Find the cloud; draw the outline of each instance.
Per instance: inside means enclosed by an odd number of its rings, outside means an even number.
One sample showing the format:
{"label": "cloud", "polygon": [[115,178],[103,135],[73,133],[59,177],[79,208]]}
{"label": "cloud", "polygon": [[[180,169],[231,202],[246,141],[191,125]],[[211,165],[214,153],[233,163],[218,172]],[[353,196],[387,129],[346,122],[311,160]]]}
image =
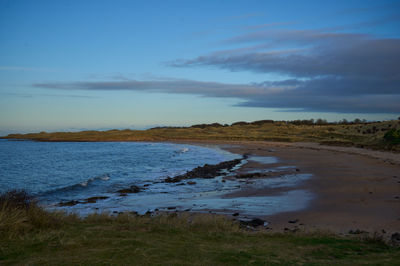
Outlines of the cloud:
{"label": "cloud", "polygon": [[106,81],[86,81],[67,83],[42,83],[32,85],[35,87],[62,90],[115,91],[119,90],[187,94],[193,94],[208,97],[225,97],[240,99],[238,106],[269,108],[279,108],[287,111],[353,113],[400,113],[400,40],[395,38],[376,38],[368,34],[335,33],[319,30],[264,30],[234,37],[224,41],[225,45],[235,45],[235,48],[222,50],[190,59],[181,59],[166,63],[173,67],[213,67],[233,71],[246,71],[260,73],[276,73],[288,78],[284,80],[268,80],[260,83],[236,84],[165,78],[155,78],[148,80],[138,80],[123,78]]}
{"label": "cloud", "polygon": [[[337,33],[327,32],[320,30],[270,30],[255,32],[234,37],[224,41],[226,44],[247,46],[229,50],[224,50],[186,60],[182,59],[169,62],[170,67],[196,67],[211,66],[232,71],[247,71],[259,73],[276,73],[290,78],[282,82],[267,81],[260,85],[267,87],[283,88],[272,95],[268,93],[256,98],[246,98],[246,102],[240,106],[292,108],[308,111],[400,113],[400,40],[393,38],[381,39],[365,34]],[[291,90],[284,89],[290,82]]]}
{"label": "cloud", "polygon": [[[354,113],[400,113],[400,106],[398,103],[400,100],[399,94],[394,94],[388,91],[384,94],[372,94],[360,96],[357,91],[346,91],[347,87],[343,87],[343,94],[334,93],[330,88],[320,89],[320,84],[331,83],[335,83],[327,78],[322,78],[317,80],[300,81],[296,79],[291,79],[275,82],[269,82],[246,84],[231,84],[223,83],[173,79],[144,81],[132,80],[89,82],[57,83],[46,83],[34,84],[33,87],[57,90],[116,91],[130,91],[155,92],[182,94],[193,94],[208,97],[234,98],[242,100],[237,106],[242,107],[267,107],[279,108],[287,110],[329,112]],[[337,79],[335,87],[350,83],[350,81]]]}

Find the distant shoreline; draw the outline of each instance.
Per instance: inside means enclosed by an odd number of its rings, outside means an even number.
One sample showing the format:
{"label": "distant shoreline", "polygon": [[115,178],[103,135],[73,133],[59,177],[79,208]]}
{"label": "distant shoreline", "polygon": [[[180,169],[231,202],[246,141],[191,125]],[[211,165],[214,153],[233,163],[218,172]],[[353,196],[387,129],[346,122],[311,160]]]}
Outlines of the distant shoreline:
{"label": "distant shoreline", "polygon": [[326,123],[316,123],[308,120],[300,121],[281,121],[263,120],[250,123],[244,122],[233,123],[232,125],[210,124],[195,125],[190,127],[162,127],[145,130],[119,130],[97,131],[65,132],[57,132],[49,133],[45,132],[22,134],[9,134],[8,136],[0,137],[0,139],[25,140],[52,142],[96,142],[145,141],[151,142],[178,141],[176,142],[185,141],[197,142],[208,141],[270,141],[281,143],[310,142],[333,146],[367,148],[377,150],[383,150],[395,152],[400,152],[400,140],[389,138],[385,138],[386,134],[394,130],[400,131],[400,121],[394,120],[378,122],[370,122]]}

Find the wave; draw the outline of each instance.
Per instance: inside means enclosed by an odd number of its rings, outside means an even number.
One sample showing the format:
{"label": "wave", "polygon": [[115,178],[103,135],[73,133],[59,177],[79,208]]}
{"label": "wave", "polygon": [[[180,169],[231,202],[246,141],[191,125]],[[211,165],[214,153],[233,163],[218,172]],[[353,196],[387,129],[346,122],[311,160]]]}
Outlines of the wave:
{"label": "wave", "polygon": [[45,192],[40,193],[36,196],[47,196],[52,194],[66,192],[83,189],[87,188],[89,185],[96,181],[106,181],[110,180],[110,176],[108,174],[104,174],[102,175],[90,178],[82,182],[67,186],[61,188],[57,188],[52,190],[49,190]]}
{"label": "wave", "polygon": [[186,147],[183,148],[178,151],[174,151],[174,152],[179,154],[188,152],[190,149]]}

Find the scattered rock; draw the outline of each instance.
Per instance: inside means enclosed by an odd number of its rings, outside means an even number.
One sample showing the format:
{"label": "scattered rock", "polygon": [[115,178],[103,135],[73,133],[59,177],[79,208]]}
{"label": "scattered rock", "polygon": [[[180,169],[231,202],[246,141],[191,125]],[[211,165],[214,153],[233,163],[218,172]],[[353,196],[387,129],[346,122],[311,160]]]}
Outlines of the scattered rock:
{"label": "scattered rock", "polygon": [[73,206],[78,204],[82,204],[95,203],[99,200],[109,199],[108,198],[110,197],[102,196],[94,196],[96,197],[91,197],[81,201],[73,200],[65,202],[61,202],[56,205],[60,207]]}
{"label": "scattered rock", "polygon": [[176,183],[181,181],[185,179],[202,178],[211,179],[209,178],[214,178],[217,176],[221,175],[221,171],[225,169],[229,171],[244,160],[248,158],[248,155],[244,154],[242,159],[236,159],[219,163],[220,164],[213,165],[205,164],[204,166],[200,166],[192,170],[187,172],[184,174],[173,177],[167,177],[164,181],[164,182],[171,183]]}
{"label": "scattered rock", "polygon": [[255,218],[249,221],[240,221],[240,223],[241,225],[246,227],[248,226],[253,227],[257,227],[262,225],[263,226],[265,225],[265,221],[258,218]]}
{"label": "scattered rock", "polygon": [[75,200],[70,200],[72,201],[62,202],[58,203],[57,206],[62,207],[69,206],[73,206],[78,204],[82,202],[80,202]]}
{"label": "scattered rock", "polygon": [[167,207],[168,210],[176,209],[176,207]]}
{"label": "scattered rock", "polygon": [[237,212],[233,214],[231,215],[233,216],[238,216],[240,214]]}
{"label": "scattered rock", "polygon": [[296,223],[300,220],[298,219],[294,219],[296,220],[289,220],[288,223]]}
{"label": "scattered rock", "polygon": [[128,188],[119,190],[117,192],[122,194],[131,193],[139,193],[141,190],[142,189],[137,186],[133,185]]}
{"label": "scattered rock", "polygon": [[396,245],[400,245],[400,233],[397,232],[391,235],[391,242]]}
{"label": "scattered rock", "polygon": [[347,233],[352,234],[361,234],[368,233],[368,232],[358,229],[354,230],[351,230]]}
{"label": "scattered rock", "polygon": [[102,200],[110,198],[106,196],[94,196],[96,197],[91,197],[86,199],[86,203],[95,203],[99,200]]}

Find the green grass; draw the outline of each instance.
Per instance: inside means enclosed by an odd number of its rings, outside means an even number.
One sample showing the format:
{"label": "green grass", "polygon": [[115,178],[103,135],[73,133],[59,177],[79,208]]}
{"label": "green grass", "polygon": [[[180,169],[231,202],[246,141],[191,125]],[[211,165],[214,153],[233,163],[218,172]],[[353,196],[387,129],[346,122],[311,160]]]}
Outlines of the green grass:
{"label": "green grass", "polygon": [[301,233],[274,234],[264,231],[252,232],[241,229],[237,223],[223,216],[200,214],[181,213],[163,214],[155,217],[121,214],[113,217],[106,214],[94,214],[82,219],[76,216],[45,211],[32,202],[27,209],[0,200],[0,265],[18,264],[41,265],[45,264],[62,265],[91,264],[170,265],[283,265],[304,264],[311,265],[334,264],[357,265],[361,264],[384,265],[396,265],[400,260],[400,248],[389,246],[381,241],[366,239],[345,238],[329,234],[299,232]]}
{"label": "green grass", "polygon": [[177,127],[156,128],[147,130],[120,130],[98,131],[66,132],[62,132],[48,133],[44,132],[27,134],[11,134],[3,138],[14,139],[28,139],[40,141],[158,141],[191,140],[227,140],[272,141],[295,142],[315,142],[328,145],[351,146],[365,147],[384,150],[400,151],[400,146],[398,143],[385,140],[384,136],[388,132],[395,129],[400,129],[400,121],[388,121],[367,123],[333,124],[301,124],[289,123],[281,121],[258,121],[251,123],[240,123],[229,126],[216,124],[177,128]]}

